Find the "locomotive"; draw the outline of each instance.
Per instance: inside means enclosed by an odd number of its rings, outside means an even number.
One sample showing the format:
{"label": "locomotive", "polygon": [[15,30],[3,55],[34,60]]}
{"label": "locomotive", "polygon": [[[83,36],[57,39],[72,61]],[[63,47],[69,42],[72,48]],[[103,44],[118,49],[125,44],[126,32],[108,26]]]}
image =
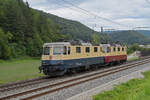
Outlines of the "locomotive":
{"label": "locomotive", "polygon": [[54,76],[60,75],[64,75],[66,72],[75,71],[82,69],[86,70],[87,69],[94,68],[95,66],[106,65],[116,63],[121,63],[126,62],[127,58],[126,46],[116,44],[114,45],[106,44],[92,45],[91,43],[87,43],[73,44],[70,42],[55,42],[53,43],[45,43],[43,46],[43,50],[41,66],[39,68],[40,72],[42,71],[45,75]]}

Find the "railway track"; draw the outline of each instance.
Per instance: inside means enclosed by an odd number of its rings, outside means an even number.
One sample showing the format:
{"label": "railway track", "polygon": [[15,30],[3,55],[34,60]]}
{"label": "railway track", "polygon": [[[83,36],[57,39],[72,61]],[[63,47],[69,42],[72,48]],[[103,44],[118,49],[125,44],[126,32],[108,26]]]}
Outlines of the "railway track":
{"label": "railway track", "polygon": [[[115,67],[109,68],[105,70],[104,70],[101,72],[96,72],[88,75],[84,75],[76,78],[74,78],[67,80],[59,82],[49,85],[42,87],[41,87],[34,89],[29,90],[15,94],[6,96],[7,97],[1,97],[0,100],[10,99],[20,97],[31,94],[31,95],[20,99],[24,100],[28,100],[40,97],[41,96],[43,96],[47,94],[53,93],[60,90],[74,86],[84,83],[88,81],[96,79],[102,77],[115,73],[121,71],[131,68],[135,67],[139,65],[143,65],[144,64],[149,63],[150,59],[150,58],[145,59],[140,61],[134,62],[136,63],[122,65],[119,67]],[[44,91],[39,93],[38,93],[39,91]]]}
{"label": "railway track", "polygon": [[25,87],[31,85],[36,84],[40,84],[40,83],[49,81],[47,75],[46,77],[42,77],[34,79],[22,81],[14,83],[7,84],[3,85],[0,86],[0,92],[3,92],[12,90]]}
{"label": "railway track", "polygon": [[[26,87],[32,85],[34,85],[46,82],[51,82],[49,81],[53,78],[49,79],[49,77],[39,77],[41,78],[37,78],[29,80],[22,81],[8,84],[2,85],[0,87],[0,93],[4,92],[8,91],[6,92],[13,90]],[[148,57],[144,57],[140,59],[142,60],[145,59],[150,58],[149,56]],[[126,63],[126,64],[131,63],[136,61],[129,61],[127,62]],[[55,79],[57,79],[56,77]]]}

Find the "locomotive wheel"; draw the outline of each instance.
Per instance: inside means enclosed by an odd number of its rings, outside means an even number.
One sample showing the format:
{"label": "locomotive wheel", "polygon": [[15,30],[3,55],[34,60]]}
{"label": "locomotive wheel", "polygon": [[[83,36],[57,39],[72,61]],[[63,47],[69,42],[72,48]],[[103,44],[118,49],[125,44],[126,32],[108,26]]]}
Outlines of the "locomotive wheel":
{"label": "locomotive wheel", "polygon": [[65,70],[59,73],[58,76],[63,76],[67,71],[67,69],[65,69]]}

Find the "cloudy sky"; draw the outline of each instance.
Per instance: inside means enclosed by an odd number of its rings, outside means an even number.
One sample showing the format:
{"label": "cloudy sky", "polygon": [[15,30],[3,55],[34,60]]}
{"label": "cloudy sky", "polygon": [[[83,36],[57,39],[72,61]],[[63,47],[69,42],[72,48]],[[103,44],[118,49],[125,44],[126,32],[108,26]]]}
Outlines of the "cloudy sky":
{"label": "cloudy sky", "polygon": [[[54,14],[65,18],[79,21],[84,24],[98,31],[100,31],[100,27],[102,26],[106,29],[131,29],[135,27],[150,27],[150,0],[149,1],[147,0],[25,0],[23,1],[28,1],[31,7],[37,9],[42,10],[48,13]],[[71,3],[92,13],[90,14],[67,3],[67,2]],[[92,14],[98,15],[97,16],[93,16]],[[106,20],[104,20],[102,19],[105,18]],[[108,19],[110,20],[108,21],[106,21]],[[66,2],[63,1],[68,1]]]}

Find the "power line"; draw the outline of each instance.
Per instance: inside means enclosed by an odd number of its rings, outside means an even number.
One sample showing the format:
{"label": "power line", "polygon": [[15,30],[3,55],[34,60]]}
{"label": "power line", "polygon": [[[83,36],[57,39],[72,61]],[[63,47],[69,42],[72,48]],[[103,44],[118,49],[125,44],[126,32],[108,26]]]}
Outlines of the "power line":
{"label": "power line", "polygon": [[[76,9],[75,7],[75,9],[69,6],[64,5],[60,4],[59,3],[61,2],[57,3],[59,2],[55,2],[56,4],[62,7],[64,7],[72,10],[78,13],[81,12],[80,15],[81,13],[86,15],[89,16],[89,14],[87,14],[87,13],[80,10],[81,9]],[[78,10],[78,11],[77,12],[77,10]]]}
{"label": "power line", "polygon": [[123,24],[121,24],[117,22],[111,20],[100,16],[93,13],[89,11],[77,6],[70,2],[63,0],[62,1],[75,7],[91,15],[95,16],[95,17],[106,21],[109,22],[116,24],[120,26],[127,27],[129,28],[130,27]]}
{"label": "power line", "polygon": [[[65,5],[61,3],[62,0],[59,1],[61,2],[52,1],[54,2],[54,3],[62,7],[64,7],[72,10],[73,11],[78,12],[76,13],[87,15],[89,18],[89,15],[92,16],[94,15],[92,15],[84,11],[73,6],[69,6],[71,5],[67,3],[67,6],[65,3]],[[95,21],[92,25],[92,23],[88,23],[90,24],[90,28],[93,29],[95,28],[98,29],[98,26],[97,28],[98,24],[95,25],[97,26],[94,26],[95,24],[94,25]],[[108,26],[100,25],[100,27],[103,26],[103,27],[107,27],[114,28],[113,26]],[[95,15],[94,18],[94,20],[99,20],[101,19],[98,19]],[[90,22],[88,21],[90,20],[86,21],[86,23]],[[81,22],[84,21],[83,19]],[[101,24],[103,23],[98,23]],[[103,20],[101,20],[101,21],[102,21]]]}
{"label": "power line", "polygon": [[[75,7],[76,8],[72,8],[72,7],[60,4],[60,2],[55,2],[56,4],[62,7],[64,7],[72,10],[80,14],[83,14],[88,16],[89,18],[89,15],[87,12],[82,11],[82,10]],[[91,27],[93,30],[93,23]],[[96,19],[95,15],[94,18],[95,19]],[[92,15],[90,15],[90,16],[94,16]],[[95,25],[94,27],[96,27]],[[73,7],[74,7],[74,6],[73,5]]]}
{"label": "power line", "polygon": [[150,1],[149,0],[144,0],[149,4],[150,6]]}

